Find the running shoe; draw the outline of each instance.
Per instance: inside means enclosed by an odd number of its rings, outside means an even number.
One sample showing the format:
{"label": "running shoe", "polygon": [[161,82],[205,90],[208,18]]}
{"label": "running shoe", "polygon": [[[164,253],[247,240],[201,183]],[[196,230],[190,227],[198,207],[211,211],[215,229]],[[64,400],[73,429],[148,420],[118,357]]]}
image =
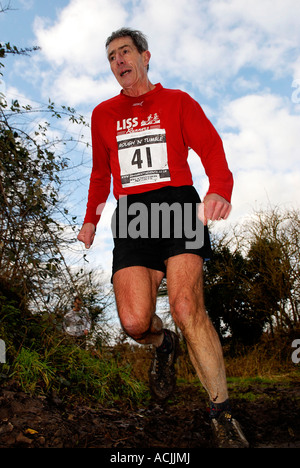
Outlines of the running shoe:
{"label": "running shoe", "polygon": [[244,435],[239,423],[232,417],[231,413],[225,411],[220,414],[219,418],[214,418],[211,420],[211,424],[215,441],[217,448],[249,448],[249,444]]}
{"label": "running shoe", "polygon": [[174,391],[176,384],[175,362],[179,354],[179,340],[177,335],[173,332],[169,330],[163,330],[170,335],[172,343],[172,349],[170,353],[160,352],[156,349],[155,353],[149,372],[149,380],[151,393],[157,400],[163,401],[167,399]]}

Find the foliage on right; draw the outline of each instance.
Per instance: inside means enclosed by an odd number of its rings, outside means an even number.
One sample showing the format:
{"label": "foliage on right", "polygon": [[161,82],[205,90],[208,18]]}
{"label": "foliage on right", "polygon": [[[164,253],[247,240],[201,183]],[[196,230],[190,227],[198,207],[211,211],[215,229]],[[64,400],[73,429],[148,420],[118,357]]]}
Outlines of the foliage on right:
{"label": "foliage on right", "polygon": [[215,234],[213,237],[214,255],[213,261],[205,262],[205,293],[207,310],[223,342],[230,340],[232,347],[253,345],[259,342],[264,332],[268,332],[272,337],[277,332],[290,333],[299,328],[300,280],[299,268],[300,262],[300,246],[299,242],[300,222],[300,212],[296,209],[284,210],[277,207],[273,207],[267,210],[255,211],[249,219],[221,237]]}

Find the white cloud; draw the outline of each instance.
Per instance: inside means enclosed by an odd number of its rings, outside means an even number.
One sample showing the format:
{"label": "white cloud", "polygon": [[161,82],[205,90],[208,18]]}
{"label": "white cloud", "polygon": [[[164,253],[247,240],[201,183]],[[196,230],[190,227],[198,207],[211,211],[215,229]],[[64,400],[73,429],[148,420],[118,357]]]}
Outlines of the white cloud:
{"label": "white cloud", "polygon": [[270,70],[276,75],[290,72],[295,54],[299,54],[297,48],[300,38],[298,23],[300,4],[294,0],[284,3],[280,0],[254,0],[247,4],[240,0],[183,1],[179,0],[174,1],[146,0],[135,9],[134,21],[149,35],[155,68],[164,68],[166,76],[174,76],[180,80],[188,80],[203,91],[212,91],[225,84],[244,67],[255,67],[260,70]]}
{"label": "white cloud", "polygon": [[[65,88],[66,77],[69,76],[71,85],[68,94],[75,93],[77,101],[82,95],[82,102],[91,102],[91,88],[97,93],[101,85],[106,86],[105,78],[110,72],[105,54],[104,45],[107,36],[114,30],[122,26],[128,25],[144,31],[148,37],[152,55],[151,66],[151,75],[168,83],[175,80],[181,88],[185,83],[209,96],[217,93],[233,80],[244,67],[254,67],[258,70],[267,70],[272,72],[274,76],[291,73],[298,68],[299,52],[296,45],[300,43],[300,30],[298,26],[298,19],[300,15],[300,3],[294,0],[254,0],[246,7],[244,2],[237,0],[191,0],[187,2],[183,0],[145,0],[130,3],[125,0],[85,0],[71,0],[68,6],[61,10],[54,24],[49,24],[46,18],[36,18],[34,30],[44,58],[56,74],[52,95],[56,89]],[[99,82],[99,86],[90,86],[87,77]],[[79,95],[77,89],[82,81],[83,86]],[[78,86],[73,83],[78,80]]]}
{"label": "white cloud", "polygon": [[221,117],[217,121],[221,131],[225,149],[230,166],[234,174],[235,183],[233,195],[233,204],[235,208],[233,216],[237,221],[246,212],[251,210],[257,205],[267,208],[270,204],[280,205],[284,204],[288,207],[297,205],[300,198],[300,176],[299,143],[300,114],[294,114],[290,101],[268,93],[267,95],[250,95],[228,103],[220,112]]}
{"label": "white cloud", "polygon": [[233,88],[235,91],[243,93],[255,91],[259,89],[260,87],[260,82],[257,76],[255,78],[255,76],[248,78],[243,77],[245,76],[238,76],[236,80],[235,80],[233,84]]}
{"label": "white cloud", "polygon": [[55,66],[60,66],[69,67],[74,73],[84,71],[93,74],[101,72],[103,66],[107,66],[107,62],[103,45],[113,26],[120,27],[127,16],[121,1],[115,0],[84,0],[71,0],[68,6],[61,10],[54,25],[49,25],[47,19],[41,18],[36,18],[34,28],[39,44],[42,48],[45,58]]}
{"label": "white cloud", "polygon": [[[90,75],[86,74],[75,76],[69,68],[65,68],[59,76],[55,77],[52,83],[54,93],[54,97],[58,102],[62,102],[75,107],[82,105],[84,98],[84,103],[94,103],[95,105],[117,94],[121,90],[113,76],[102,77],[97,80]],[[47,91],[49,88],[49,82],[43,86],[45,95],[47,95]]]}
{"label": "white cloud", "polygon": [[299,58],[294,62],[293,67],[293,74],[294,80],[292,80],[296,83],[294,83],[298,88],[300,81],[300,55]]}
{"label": "white cloud", "polygon": [[236,167],[247,169],[260,168],[271,169],[275,171],[284,171],[299,166],[299,139],[300,115],[292,114],[290,101],[286,100],[279,96],[269,94],[265,95],[249,95],[235,100],[227,104],[223,109],[218,123],[224,130],[223,137],[226,145]]}
{"label": "white cloud", "polygon": [[244,1],[238,0],[217,0],[209,3],[211,11],[221,24],[231,27],[242,22],[247,26],[256,28],[258,33],[265,33],[274,37],[288,37],[292,36],[294,40],[299,39],[299,33],[298,20],[300,12],[300,3],[296,0],[285,0],[285,3],[280,0],[255,0],[248,4]]}
{"label": "white cloud", "polygon": [[[230,169],[233,173],[235,182],[232,201],[234,208],[231,219],[237,221],[246,213],[251,211],[257,205],[267,207],[272,203],[276,204],[299,205],[300,193],[299,131],[300,125],[300,114],[294,112],[293,103],[288,99],[270,93],[266,94],[252,94],[230,101],[222,103],[217,113],[216,126],[222,138]],[[189,160],[195,183],[202,197],[206,193],[208,186],[207,180],[198,157],[192,151]]]}
{"label": "white cloud", "polygon": [[300,171],[292,172],[284,174],[274,172],[270,170],[256,170],[248,171],[237,171],[235,174],[235,185],[232,200],[233,210],[229,221],[233,224],[240,223],[246,217],[252,214],[254,209],[269,209],[270,207],[279,206],[288,209],[300,207],[298,202],[300,194],[299,185],[300,175]]}

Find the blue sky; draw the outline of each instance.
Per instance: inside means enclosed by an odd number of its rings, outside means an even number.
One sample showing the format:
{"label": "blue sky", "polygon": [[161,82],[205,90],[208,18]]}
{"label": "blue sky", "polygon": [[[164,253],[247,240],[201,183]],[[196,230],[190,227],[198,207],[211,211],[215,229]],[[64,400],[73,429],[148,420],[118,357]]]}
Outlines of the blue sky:
{"label": "blue sky", "polygon": [[[114,30],[125,25],[140,29],[148,36],[151,55],[149,78],[154,83],[161,82],[165,87],[182,89],[190,93],[202,106],[222,137],[229,164],[234,176],[233,212],[227,223],[240,223],[257,208],[279,205],[286,208],[299,208],[300,192],[299,138],[300,132],[300,0],[184,0],[11,0],[11,7],[17,10],[0,15],[0,41],[11,43],[21,47],[41,46],[42,50],[29,57],[9,57],[5,60],[6,70],[0,87],[6,91],[8,98],[21,97],[30,100],[46,103],[50,97],[56,104],[73,106],[89,119],[93,108],[100,102],[118,93],[120,89],[109,69],[104,48],[105,39]],[[110,197],[106,210],[100,223],[94,248],[87,254],[92,266],[102,265],[109,272],[111,262],[109,220],[115,201]],[[91,154],[88,150],[84,155],[86,164],[81,171],[81,183],[74,188],[72,197],[66,202],[79,220],[83,220],[87,193]],[[207,181],[197,155],[191,154],[190,160],[195,185],[203,198],[207,187]],[[78,152],[74,151],[73,158],[78,158]]]}

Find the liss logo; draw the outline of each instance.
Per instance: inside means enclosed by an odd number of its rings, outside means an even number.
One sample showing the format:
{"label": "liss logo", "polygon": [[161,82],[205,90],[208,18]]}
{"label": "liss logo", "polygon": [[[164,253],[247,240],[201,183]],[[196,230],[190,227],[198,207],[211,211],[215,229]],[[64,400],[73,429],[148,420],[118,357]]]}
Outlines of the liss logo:
{"label": "liss logo", "polygon": [[300,362],[300,339],[295,339],[292,344],[292,348],[297,348],[292,354],[292,362],[295,364],[299,364]]}
{"label": "liss logo", "polygon": [[0,340],[0,363],[6,363],[6,347],[5,343],[1,338]]}
{"label": "liss logo", "polygon": [[138,126],[138,117],[134,117],[134,118],[123,119],[122,121],[117,121],[117,131],[126,130],[130,130],[128,129],[134,128]]}
{"label": "liss logo", "polygon": [[[117,122],[117,132],[123,132],[127,131],[129,133],[133,129],[139,126],[139,118],[137,117],[132,117],[134,118],[129,118],[118,121]],[[147,119],[141,121],[140,127],[141,126],[144,130],[146,126],[147,127],[151,128],[152,127],[159,128],[160,120],[158,113],[156,113],[148,115]]]}

